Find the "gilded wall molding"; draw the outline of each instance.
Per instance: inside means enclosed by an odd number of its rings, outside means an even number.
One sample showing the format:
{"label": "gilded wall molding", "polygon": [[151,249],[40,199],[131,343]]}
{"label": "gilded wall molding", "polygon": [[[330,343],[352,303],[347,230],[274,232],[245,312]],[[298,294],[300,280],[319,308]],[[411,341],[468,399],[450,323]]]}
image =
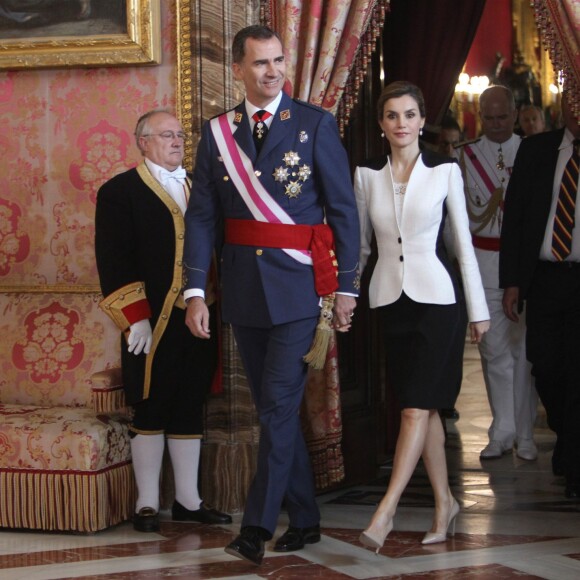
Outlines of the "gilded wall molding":
{"label": "gilded wall molding", "polygon": [[57,284],[44,284],[42,285],[0,285],[0,292],[3,293],[30,294],[100,294],[101,292],[100,286],[95,284],[83,285]]}

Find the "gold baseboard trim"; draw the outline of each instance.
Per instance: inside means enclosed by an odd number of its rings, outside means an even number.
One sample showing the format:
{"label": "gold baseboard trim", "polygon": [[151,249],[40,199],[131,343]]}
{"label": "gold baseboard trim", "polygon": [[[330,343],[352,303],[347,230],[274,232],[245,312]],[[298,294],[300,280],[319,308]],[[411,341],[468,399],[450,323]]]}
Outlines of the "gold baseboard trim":
{"label": "gold baseboard trim", "polygon": [[35,294],[39,293],[50,294],[66,293],[77,294],[88,294],[101,293],[100,286],[96,284],[92,285],[77,285],[55,284],[48,284],[44,285],[0,285],[0,293],[15,293],[19,294],[26,293]]}

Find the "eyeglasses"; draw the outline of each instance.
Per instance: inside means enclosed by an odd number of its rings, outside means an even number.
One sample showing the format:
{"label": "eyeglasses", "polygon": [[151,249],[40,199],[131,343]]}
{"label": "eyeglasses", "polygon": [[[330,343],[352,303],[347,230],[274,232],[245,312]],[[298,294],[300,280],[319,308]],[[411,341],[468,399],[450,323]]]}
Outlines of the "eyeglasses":
{"label": "eyeglasses", "polygon": [[171,141],[176,138],[183,142],[186,138],[186,134],[182,132],[176,133],[172,131],[165,131],[158,134],[146,134],[142,137],[158,136],[167,141]]}

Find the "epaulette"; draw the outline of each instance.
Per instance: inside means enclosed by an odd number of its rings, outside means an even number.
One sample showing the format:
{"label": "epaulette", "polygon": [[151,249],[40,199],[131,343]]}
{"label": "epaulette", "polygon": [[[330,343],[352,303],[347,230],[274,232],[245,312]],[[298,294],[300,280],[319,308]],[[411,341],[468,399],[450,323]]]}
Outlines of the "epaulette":
{"label": "epaulette", "polygon": [[226,115],[237,108],[237,105],[233,107],[226,111],[221,112],[215,115],[208,120],[211,120],[215,118],[221,117],[222,115]]}
{"label": "epaulette", "polygon": [[481,137],[478,137],[473,139],[464,141],[454,145],[454,149],[458,149],[461,148],[466,145],[470,145],[479,142],[481,139]]}
{"label": "epaulette", "polygon": [[313,104],[309,102],[301,100],[297,98],[292,98],[293,102],[298,105],[307,107],[320,112],[326,112],[324,109],[319,106]]}

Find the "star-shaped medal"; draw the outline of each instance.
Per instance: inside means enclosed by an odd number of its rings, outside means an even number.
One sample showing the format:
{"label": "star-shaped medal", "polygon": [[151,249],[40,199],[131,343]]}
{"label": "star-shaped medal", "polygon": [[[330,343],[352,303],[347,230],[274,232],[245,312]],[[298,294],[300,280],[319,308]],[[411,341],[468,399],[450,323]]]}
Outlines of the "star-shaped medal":
{"label": "star-shaped medal", "polygon": [[285,194],[290,198],[297,198],[301,192],[301,185],[299,182],[295,181],[290,181],[286,186],[285,190]]}
{"label": "star-shaped medal", "polygon": [[280,166],[281,167],[275,168],[273,175],[275,181],[280,182],[284,182],[288,180],[288,169],[289,168]]}
{"label": "star-shaped medal", "polygon": [[298,176],[300,180],[305,181],[308,179],[311,174],[311,170],[309,166],[305,164],[299,167]]}
{"label": "star-shaped medal", "polygon": [[298,153],[291,151],[287,153],[286,152],[283,159],[287,166],[294,166],[299,164],[300,158],[298,154]]}

